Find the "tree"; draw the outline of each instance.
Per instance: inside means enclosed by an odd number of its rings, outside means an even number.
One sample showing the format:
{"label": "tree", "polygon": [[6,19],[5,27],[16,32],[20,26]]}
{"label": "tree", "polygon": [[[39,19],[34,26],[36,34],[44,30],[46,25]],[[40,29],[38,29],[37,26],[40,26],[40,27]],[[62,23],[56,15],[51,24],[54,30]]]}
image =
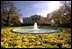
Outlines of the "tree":
{"label": "tree", "polygon": [[[48,17],[46,18],[50,19],[50,21],[53,20],[55,21],[57,25],[65,25],[70,26],[71,24],[71,2],[69,1],[61,1],[62,6],[57,10],[56,10],[46,16]],[[52,14],[51,15],[51,16],[48,15]],[[50,17],[51,18],[49,18],[49,17]]]}
{"label": "tree", "polygon": [[17,25],[21,24],[20,23],[20,19],[19,21],[20,15],[17,11],[16,7],[15,7],[13,3],[12,6],[11,6],[9,11],[10,21],[9,19],[10,23],[10,24]]}
{"label": "tree", "polygon": [[[8,26],[11,25],[16,25],[18,23],[19,24],[20,23],[19,16],[20,16],[19,13],[15,12],[17,11],[16,8],[12,2],[6,1],[1,1],[1,22],[2,26],[3,24]],[[5,22],[5,23],[4,24],[4,22]]]}
{"label": "tree", "polygon": [[7,8],[10,6],[6,6],[11,3],[5,1],[1,1],[1,23],[5,24],[3,22],[3,21],[7,23],[4,25],[9,24],[7,18],[8,20],[9,15],[8,14]]}
{"label": "tree", "polygon": [[61,10],[63,14],[62,15],[65,19],[64,23],[66,24],[70,24],[71,26],[71,1],[62,1],[61,3],[64,5],[59,9]]}

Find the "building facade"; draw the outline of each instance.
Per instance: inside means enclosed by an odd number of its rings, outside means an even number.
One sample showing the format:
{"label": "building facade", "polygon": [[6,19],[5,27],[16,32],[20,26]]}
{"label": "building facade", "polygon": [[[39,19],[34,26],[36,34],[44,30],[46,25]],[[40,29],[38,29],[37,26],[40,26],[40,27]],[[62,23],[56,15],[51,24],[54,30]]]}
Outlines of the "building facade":
{"label": "building facade", "polygon": [[23,24],[33,24],[33,22],[31,18],[31,17],[27,18],[23,18]]}
{"label": "building facade", "polygon": [[36,22],[39,24],[50,24],[50,22],[47,17],[45,18],[46,17],[42,17],[39,15],[34,15],[32,16],[27,18],[23,18],[23,24],[34,24]]}
{"label": "building facade", "polygon": [[39,21],[41,17],[40,15],[34,15],[32,16],[27,18],[23,18],[23,24],[34,24],[34,23]]}

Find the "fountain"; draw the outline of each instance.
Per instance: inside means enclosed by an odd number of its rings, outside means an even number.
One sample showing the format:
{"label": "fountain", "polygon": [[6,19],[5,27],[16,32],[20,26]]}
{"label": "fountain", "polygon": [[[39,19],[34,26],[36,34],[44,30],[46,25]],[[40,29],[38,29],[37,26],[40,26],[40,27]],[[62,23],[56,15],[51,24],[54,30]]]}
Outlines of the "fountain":
{"label": "fountain", "polygon": [[38,30],[38,27],[36,22],[35,21],[34,28],[32,29],[37,30]]}
{"label": "fountain", "polygon": [[21,27],[17,28],[19,27],[13,29],[12,31],[14,32],[21,33],[47,33],[58,32],[60,30],[58,28],[54,27],[42,26],[37,26],[37,25],[36,21],[37,23],[40,18],[40,15],[38,18],[37,15],[35,15],[31,17],[34,22],[35,22],[34,25],[35,26],[27,26]]}
{"label": "fountain", "polygon": [[33,26],[28,27],[30,26],[26,27],[17,28],[12,30],[13,32],[22,33],[47,33],[58,32],[60,30],[58,28],[54,27],[50,27],[44,26],[43,28],[43,26],[38,28],[37,23],[35,21],[34,26]]}

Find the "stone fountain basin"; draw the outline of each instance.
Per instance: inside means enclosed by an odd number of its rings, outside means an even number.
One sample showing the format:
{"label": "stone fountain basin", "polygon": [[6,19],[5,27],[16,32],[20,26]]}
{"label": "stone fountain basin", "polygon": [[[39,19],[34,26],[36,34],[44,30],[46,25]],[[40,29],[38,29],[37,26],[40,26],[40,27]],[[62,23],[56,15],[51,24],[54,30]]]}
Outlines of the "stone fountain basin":
{"label": "stone fountain basin", "polygon": [[59,32],[60,31],[59,28],[55,27],[39,27],[38,30],[34,30],[33,27],[21,27],[23,28],[18,28],[12,29],[13,32],[22,33],[48,33]]}

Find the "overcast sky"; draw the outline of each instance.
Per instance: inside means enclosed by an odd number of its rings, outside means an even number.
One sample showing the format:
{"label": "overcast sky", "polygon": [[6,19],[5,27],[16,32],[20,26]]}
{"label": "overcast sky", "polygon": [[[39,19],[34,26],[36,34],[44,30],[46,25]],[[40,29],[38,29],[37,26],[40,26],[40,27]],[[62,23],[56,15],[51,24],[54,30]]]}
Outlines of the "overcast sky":
{"label": "overcast sky", "polygon": [[20,12],[22,15],[22,17],[30,17],[30,16],[35,14],[40,15],[44,17],[46,17],[48,13],[50,13],[55,10],[59,9],[60,5],[61,7],[60,1],[13,1],[15,5],[17,8],[18,9],[22,10]]}

